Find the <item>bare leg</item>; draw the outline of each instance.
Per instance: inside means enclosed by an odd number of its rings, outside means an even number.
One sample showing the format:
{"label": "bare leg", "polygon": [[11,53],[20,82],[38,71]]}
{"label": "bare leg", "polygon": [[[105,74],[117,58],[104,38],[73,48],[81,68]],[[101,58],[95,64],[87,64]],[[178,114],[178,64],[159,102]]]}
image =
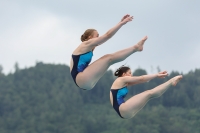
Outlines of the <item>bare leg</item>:
{"label": "bare leg", "polygon": [[76,78],[76,81],[80,88],[88,89],[88,90],[93,88],[99,80],[105,73],[110,66],[115,63],[122,61],[135,52],[140,51],[144,50],[143,49],[144,42],[147,40],[147,37],[144,37],[142,40],[135,45],[129,48],[116,52],[115,53],[106,55],[97,60],[86,68],[83,72],[78,74]]}
{"label": "bare leg", "polygon": [[128,100],[123,104],[121,104],[119,109],[121,114],[124,118],[131,118],[138,112],[143,108],[150,99],[158,97],[162,95],[169,87],[173,85],[174,86],[179,82],[182,77],[182,75],[179,75],[160,85],[151,90],[146,91],[135,96],[134,96]]}

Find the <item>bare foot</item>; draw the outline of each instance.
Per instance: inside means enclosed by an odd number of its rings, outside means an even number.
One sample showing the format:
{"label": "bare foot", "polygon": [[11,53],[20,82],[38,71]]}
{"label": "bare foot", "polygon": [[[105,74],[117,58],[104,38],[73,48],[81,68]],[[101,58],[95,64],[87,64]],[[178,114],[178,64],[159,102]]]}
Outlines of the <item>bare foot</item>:
{"label": "bare foot", "polygon": [[182,75],[178,75],[180,76],[177,76],[171,79],[172,81],[172,85],[175,86],[176,86],[177,83],[181,80],[183,76]]}
{"label": "bare foot", "polygon": [[142,51],[143,50],[143,46],[148,37],[146,35],[143,39],[142,37],[142,41],[141,39],[135,46],[137,50],[138,51]]}

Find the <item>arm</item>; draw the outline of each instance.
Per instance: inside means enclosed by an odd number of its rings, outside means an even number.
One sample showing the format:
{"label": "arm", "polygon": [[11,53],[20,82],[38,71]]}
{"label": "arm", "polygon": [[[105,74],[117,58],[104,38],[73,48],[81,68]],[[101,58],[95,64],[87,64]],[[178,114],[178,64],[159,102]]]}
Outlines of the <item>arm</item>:
{"label": "arm", "polygon": [[146,75],[140,76],[128,77],[130,76],[124,77],[123,81],[124,79],[124,82],[128,84],[128,86],[137,84],[147,82],[157,77],[162,78],[166,77],[168,74],[166,71],[162,71],[164,72],[160,72],[157,74]]}
{"label": "arm", "polygon": [[120,22],[115,26],[108,31],[103,35],[99,37],[90,39],[89,40],[84,42],[85,44],[90,46],[92,47],[97,46],[105,42],[109,39],[114,35],[115,35],[116,32],[125,24],[130,21],[132,21],[133,17],[129,15],[125,15],[122,19],[121,22]]}

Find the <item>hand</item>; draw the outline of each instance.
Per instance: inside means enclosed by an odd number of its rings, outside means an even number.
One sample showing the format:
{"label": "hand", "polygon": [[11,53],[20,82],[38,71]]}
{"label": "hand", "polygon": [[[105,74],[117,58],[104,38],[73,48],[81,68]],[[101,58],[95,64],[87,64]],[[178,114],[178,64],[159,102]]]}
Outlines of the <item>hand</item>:
{"label": "hand", "polygon": [[161,78],[165,78],[167,75],[168,77],[168,75],[167,71],[162,71],[164,72],[159,72],[157,75],[157,77]]}
{"label": "hand", "polygon": [[127,14],[128,15],[126,15],[121,19],[121,23],[123,24],[127,24],[125,23],[132,21],[133,17],[134,16],[131,16]]}

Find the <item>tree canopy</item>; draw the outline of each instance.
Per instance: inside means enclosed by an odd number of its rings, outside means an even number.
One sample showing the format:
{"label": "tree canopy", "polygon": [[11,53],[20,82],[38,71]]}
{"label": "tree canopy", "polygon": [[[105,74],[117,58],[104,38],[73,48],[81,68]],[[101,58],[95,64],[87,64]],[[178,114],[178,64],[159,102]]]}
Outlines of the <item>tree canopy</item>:
{"label": "tree canopy", "polygon": [[[106,73],[92,90],[88,91],[82,90],[75,85],[71,77],[68,66],[64,65],[45,64],[39,61],[34,67],[24,69],[20,69],[17,63],[15,65],[15,72],[11,74],[6,75],[2,73],[3,68],[0,65],[0,132],[3,133],[186,133],[190,132],[195,133],[200,133],[200,127],[199,125],[200,121],[200,68],[183,75],[183,79],[179,82],[177,86],[169,88],[161,97],[153,99],[133,118],[127,120],[121,119],[111,106],[109,99],[109,93],[111,85],[114,80],[113,71],[109,70]],[[166,79],[154,79],[150,82],[129,87],[129,91],[128,98],[149,89],[151,89],[164,82],[170,78],[179,74],[179,72],[173,71]],[[147,74],[145,70],[139,68],[132,73],[137,76]]]}

